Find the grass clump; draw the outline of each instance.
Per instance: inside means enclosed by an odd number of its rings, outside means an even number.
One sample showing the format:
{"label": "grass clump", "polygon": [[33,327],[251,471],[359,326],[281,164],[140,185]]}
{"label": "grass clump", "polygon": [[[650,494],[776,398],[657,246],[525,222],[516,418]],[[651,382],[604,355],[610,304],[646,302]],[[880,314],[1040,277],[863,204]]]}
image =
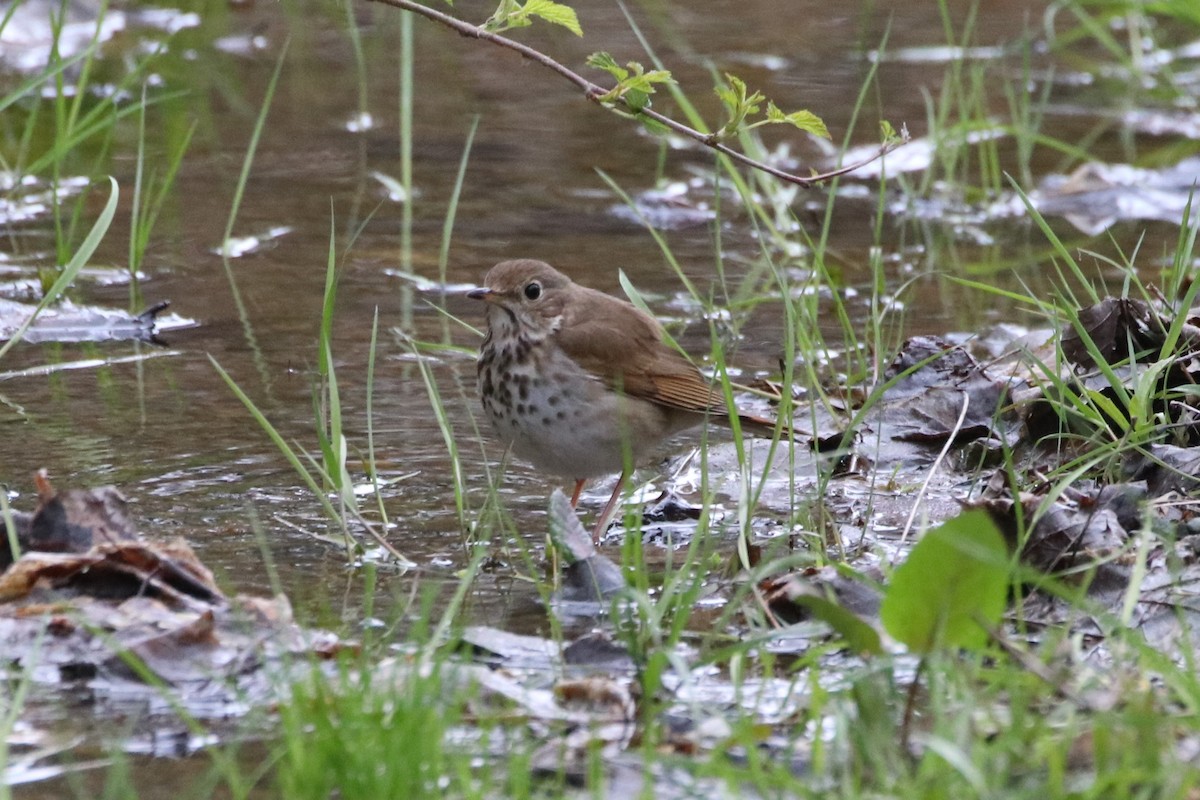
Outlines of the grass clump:
{"label": "grass clump", "polygon": [[282,740],[276,770],[276,785],[282,796],[295,799],[323,800],[334,795],[349,800],[389,797],[426,798],[447,796],[450,783],[466,756],[448,751],[448,735],[458,721],[462,703],[443,682],[439,668],[424,674],[412,670],[392,683],[382,683],[379,677],[387,672],[376,664],[362,664],[343,669],[332,678],[315,671],[311,680],[296,683],[290,701],[280,710]]}

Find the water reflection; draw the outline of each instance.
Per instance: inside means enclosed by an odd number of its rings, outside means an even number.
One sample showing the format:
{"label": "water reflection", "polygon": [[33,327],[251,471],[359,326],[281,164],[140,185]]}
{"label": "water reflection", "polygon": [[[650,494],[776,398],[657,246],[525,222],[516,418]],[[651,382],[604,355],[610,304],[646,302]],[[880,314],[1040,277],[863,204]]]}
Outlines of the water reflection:
{"label": "water reflection", "polygon": [[[393,178],[399,174],[395,11],[369,5],[359,8],[372,125],[346,129],[359,115],[352,48],[339,16],[322,7],[300,7],[293,16],[264,4],[235,11],[211,11],[169,39],[151,84],[186,93],[166,98],[153,112],[147,140],[152,161],[194,120],[197,135],[152,235],[139,291],[146,300],[166,299],[200,327],[169,336],[172,356],[3,383],[5,477],[29,502],[28,474],[43,465],[64,484],[116,483],[130,495],[147,528],[187,536],[230,584],[260,589],[264,583],[247,509],[255,507],[292,592],[322,594],[345,581],[336,553],[303,532],[327,528],[315,503],[283,458],[214,371],[206,356],[216,358],[287,439],[312,451],[316,342],[331,230],[340,266],[333,348],[356,477],[366,462],[366,351],[376,310],[383,328],[373,396],[373,434],[381,479],[400,478],[384,489],[395,545],[437,574],[463,562],[463,536],[455,509],[453,473],[428,394],[405,344],[386,331],[404,321],[412,338],[454,346],[429,361],[461,451],[469,517],[484,507],[500,453],[495,441],[477,436],[472,331],[447,316],[482,325],[469,302],[417,291],[399,271],[401,202]],[[480,119],[457,209],[446,282],[476,284],[491,264],[512,257],[544,258],[595,288],[618,294],[622,270],[659,312],[687,317],[673,332],[689,350],[708,352],[709,325],[678,305],[681,284],[635,213],[627,212],[596,170],[641,199],[687,277],[725,305],[737,306],[747,276],[760,287],[764,247],[796,278],[797,295],[817,294],[833,350],[842,343],[830,298],[839,297],[858,326],[877,301],[871,255],[881,249],[880,276],[906,333],[971,330],[1018,313],[940,279],[942,273],[990,274],[1006,286],[1040,285],[1045,242],[1018,218],[959,217],[938,193],[920,215],[895,202],[876,239],[877,184],[843,180],[827,249],[840,285],[813,287],[804,232],[815,235],[825,215],[826,189],[798,193],[794,207],[801,226],[782,243],[767,241],[730,196],[711,192],[712,155],[700,148],[667,149],[635,127],[582,101],[568,86],[520,59],[417,22],[412,272],[435,280],[446,212],[472,119]],[[808,107],[823,116],[837,140],[846,133],[861,84],[877,60],[880,86],[852,140],[872,146],[877,115],[924,133],[926,92],[935,97],[955,59],[910,56],[941,28],[933,6],[904,7],[890,21],[889,57],[874,59],[889,15],[875,9],[832,16],[814,4],[761,0],[737,4],[734,22],[714,4],[645,5],[634,17],[706,116],[717,119],[708,68],[733,69],[785,108]],[[521,37],[576,66],[599,45],[624,59],[644,56],[616,7],[590,5],[580,9],[585,41],[535,26]],[[259,238],[224,270],[218,255],[238,174],[281,42],[293,41],[232,235]],[[777,369],[783,323],[778,302],[737,311],[735,364],[748,376]],[[1013,68],[1029,15],[1026,3],[990,3],[971,58],[996,70]],[[527,541],[540,542],[550,481],[522,464],[513,464],[500,494]],[[122,211],[97,261],[118,266],[126,259],[135,136],[121,134],[110,166],[124,189]],[[130,352],[127,345],[28,345],[8,354],[5,371]],[[49,261],[52,220],[45,211],[10,218],[7,258]],[[1082,113],[1055,117],[1055,136],[1080,138],[1105,112],[1103,98],[1090,95]],[[127,306],[130,288],[87,279],[78,291],[90,303]],[[1173,225],[1116,227],[1121,243],[1148,231],[1147,252],[1175,239]],[[822,148],[791,136],[790,156],[802,171],[829,158]],[[1090,136],[1096,155],[1128,145],[1125,133]],[[136,33],[104,46],[111,69]],[[923,179],[919,173],[884,196],[902,200]],[[1036,175],[1051,172],[1053,159],[1041,154],[1031,162]],[[230,275],[247,313],[243,321],[231,300]],[[489,612],[511,587],[485,593]],[[268,46],[231,48],[228,42],[253,39]],[[1056,103],[1067,107],[1066,86],[1055,86]],[[1107,246],[1076,237],[1068,245]]]}

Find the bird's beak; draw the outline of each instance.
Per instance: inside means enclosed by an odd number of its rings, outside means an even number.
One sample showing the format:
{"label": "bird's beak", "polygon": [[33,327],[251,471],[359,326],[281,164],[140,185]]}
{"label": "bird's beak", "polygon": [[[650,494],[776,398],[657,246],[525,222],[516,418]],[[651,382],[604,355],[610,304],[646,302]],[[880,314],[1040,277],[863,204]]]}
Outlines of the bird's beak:
{"label": "bird's beak", "polygon": [[493,290],[488,288],[477,288],[466,293],[468,298],[479,300],[489,300],[497,293]]}

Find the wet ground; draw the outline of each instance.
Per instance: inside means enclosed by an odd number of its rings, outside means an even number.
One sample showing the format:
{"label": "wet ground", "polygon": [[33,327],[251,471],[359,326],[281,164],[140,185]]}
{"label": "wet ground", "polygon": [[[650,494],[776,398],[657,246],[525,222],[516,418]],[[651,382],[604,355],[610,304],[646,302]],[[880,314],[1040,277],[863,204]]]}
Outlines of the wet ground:
{"label": "wet ground", "polygon": [[[422,340],[458,345],[430,363],[459,441],[471,517],[484,503],[500,446],[477,431],[472,332],[439,309],[479,327],[482,317],[470,301],[419,291],[404,272],[453,284],[476,283],[491,264],[514,256],[545,259],[595,288],[619,294],[622,269],[693,352],[707,353],[709,333],[646,229],[632,219],[597,170],[635,196],[654,188],[661,146],[636,127],[587,103],[573,88],[532,63],[415,20],[414,185],[411,260],[402,255],[402,211],[376,173],[398,178],[399,11],[369,3],[353,6],[366,61],[360,76],[343,20],[328,6],[259,3],[214,11],[202,6],[175,35],[139,29],[136,13],[102,51],[113,74],[143,39],[166,42],[154,91],[180,90],[153,114],[147,141],[151,163],[193,121],[197,132],[147,248],[140,288],[144,304],[170,299],[173,312],[197,324],[165,335],[166,345],[115,343],[22,345],[5,355],[0,383],[0,463],[15,506],[30,504],[33,470],[43,466],[64,486],[116,485],[129,497],[141,531],[151,536],[186,536],[222,583],[243,592],[269,591],[254,526],[257,519],[293,604],[316,620],[357,620],[361,590],[340,553],[303,532],[328,529],[320,510],[285,460],[214,370],[209,356],[226,369],[288,439],[314,451],[313,398],[318,330],[331,225],[341,261],[333,345],[351,452],[367,451],[365,379],[372,319],[378,310],[381,332],[373,402],[375,448],[392,527],[390,541],[423,569],[420,580],[452,578],[465,561],[451,466],[420,375],[395,326]],[[919,140],[897,154],[889,173],[920,157],[931,102],[954,69],[980,67],[983,81],[1023,74],[1022,36],[1046,9],[1040,3],[988,2],[968,56],[946,48],[936,4],[851,4],[831,13],[826,4],[765,0],[741,3],[631,3],[638,27],[702,111],[717,119],[709,69],[735,72],[786,109],[806,107],[823,117],[836,142],[845,138],[857,94],[876,63],[880,71],[849,143],[871,146],[881,117]],[[1000,322],[1039,326],[1036,316],[947,279],[959,275],[1014,290],[1047,291],[1053,278],[1048,246],[1010,193],[982,197],[936,185],[919,200],[894,182],[882,198],[887,211],[879,227],[884,300],[895,302],[886,341],[923,333],[976,332]],[[1034,99],[1048,86],[1043,130],[1102,161],[1169,168],[1198,149],[1200,112],[1112,74],[1086,80],[1097,53],[1081,48],[1050,56],[1035,46],[1028,62]],[[733,294],[759,261],[760,245],[745,213],[727,204],[720,225],[725,285],[715,270],[708,152],[692,147],[666,151],[661,173],[698,216],[667,214],[665,236],[686,275],[717,298]],[[864,324],[871,311],[878,184],[871,179],[842,181],[827,248],[854,324]],[[1051,222],[1067,244],[1109,257],[1140,245],[1139,265],[1153,281],[1179,232],[1158,205],[1102,228],[1058,215]],[[137,133],[123,128],[104,167],[123,187],[119,217],[93,262],[114,272],[78,282],[77,302],[119,307],[130,304],[125,265]],[[584,39],[541,25],[516,35],[576,68],[596,49],[648,62],[617,4],[580,4]],[[35,210],[6,217],[0,258],[5,280],[22,280],[53,261],[53,219]],[[233,234],[264,239],[224,271],[219,254],[237,177],[268,82],[286,43],[286,59]],[[482,578],[471,611],[490,626],[536,629],[541,615],[529,590],[503,569]],[[779,306],[768,301],[743,316],[733,362],[747,379],[777,373],[781,335]],[[510,465],[500,496],[529,542],[541,543],[550,481],[522,463]],[[1012,136],[998,150],[1027,192],[1079,164],[1051,148],[1039,148],[1021,175]],[[437,267],[445,215],[468,134],[478,121],[443,277]],[[769,145],[786,142],[802,173],[828,165],[830,156],[805,138],[768,131]],[[828,189],[799,192],[793,206],[808,232],[818,232]],[[139,354],[156,358],[25,376],[9,373],[86,359],[116,359]],[[985,103],[997,126],[1010,119],[1009,101],[997,80]],[[1176,81],[1195,81],[1195,43],[1177,55]],[[355,132],[360,84],[375,125]],[[411,576],[383,580],[383,599],[408,592]],[[487,4],[459,3],[453,13],[481,21]],[[1115,274],[1100,258],[1087,257],[1088,273]],[[840,344],[838,321],[831,315],[820,324]],[[1066,193],[1108,189],[1079,179]],[[0,72],[0,90],[15,86],[20,74]],[[1167,187],[1169,210],[1187,175]],[[967,17],[966,3],[950,3],[957,24]],[[905,172],[910,189],[928,172]],[[1104,194],[1083,209],[1112,204]],[[240,317],[231,280],[246,311]]]}

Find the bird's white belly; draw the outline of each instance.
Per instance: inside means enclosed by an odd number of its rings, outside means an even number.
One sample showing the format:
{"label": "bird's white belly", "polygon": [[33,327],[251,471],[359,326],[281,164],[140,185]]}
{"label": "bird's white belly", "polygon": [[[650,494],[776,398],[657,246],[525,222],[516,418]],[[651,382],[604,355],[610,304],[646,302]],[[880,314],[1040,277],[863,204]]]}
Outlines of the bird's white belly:
{"label": "bird's white belly", "polygon": [[572,479],[583,479],[623,471],[626,467],[637,463],[667,435],[688,425],[678,416],[650,402],[614,392],[562,354],[547,348],[536,361],[536,368],[507,373],[507,377],[491,373],[497,396],[490,401],[484,396],[484,408],[500,438],[510,445],[513,453],[545,471]]}

